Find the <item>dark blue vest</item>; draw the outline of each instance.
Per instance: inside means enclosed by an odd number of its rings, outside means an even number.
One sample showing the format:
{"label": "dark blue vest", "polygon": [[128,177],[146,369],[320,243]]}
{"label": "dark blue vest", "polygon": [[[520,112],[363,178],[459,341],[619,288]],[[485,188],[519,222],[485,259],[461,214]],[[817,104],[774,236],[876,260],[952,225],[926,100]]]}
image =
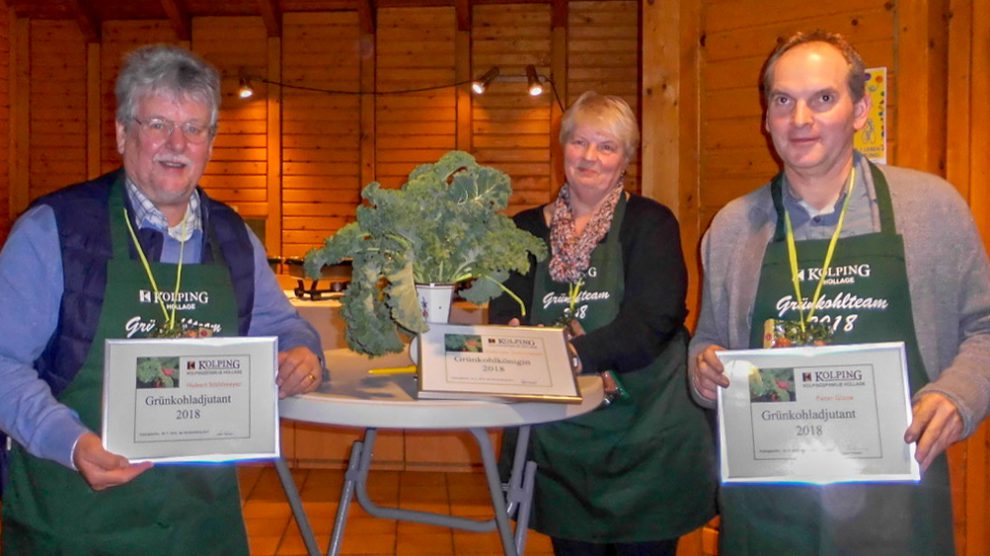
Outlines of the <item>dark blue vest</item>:
{"label": "dark blue vest", "polygon": [[[99,321],[107,278],[107,262],[112,256],[109,226],[109,218],[120,218],[124,216],[108,214],[108,199],[110,189],[118,179],[123,179],[122,169],[88,182],[70,186],[36,200],[35,204],[48,205],[53,209],[58,230],[62,261],[64,290],[57,327],[43,353],[35,363],[39,376],[49,384],[54,395],[58,396],[73,379],[87,356]],[[246,335],[250,324],[254,293],[254,263],[252,246],[242,219],[227,205],[211,200],[200,190],[204,232],[203,263],[212,262],[211,241],[216,241],[230,271],[237,301],[239,335]],[[163,241],[162,233],[143,228],[139,234],[139,240],[149,260],[159,260]],[[136,259],[136,251],[131,245],[131,256]]]}

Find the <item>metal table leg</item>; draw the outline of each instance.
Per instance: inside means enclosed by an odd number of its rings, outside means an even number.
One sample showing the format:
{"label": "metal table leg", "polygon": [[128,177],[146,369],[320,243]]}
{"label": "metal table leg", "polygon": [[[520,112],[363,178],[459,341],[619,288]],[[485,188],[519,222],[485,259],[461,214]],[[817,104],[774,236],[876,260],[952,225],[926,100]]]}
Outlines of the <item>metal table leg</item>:
{"label": "metal table leg", "polygon": [[367,429],[365,435],[365,442],[357,441],[353,443],[335,518],[330,544],[327,551],[327,556],[336,556],[340,550],[350,505],[354,495],[355,485],[359,483],[363,484],[367,476],[367,471],[370,467],[370,462],[364,466],[362,456],[365,446],[369,446],[368,453],[369,460],[375,437],[375,429]]}
{"label": "metal table leg", "polygon": [[309,556],[320,556],[320,551],[313,532],[303,507],[301,499],[291,474],[284,460],[280,457],[274,460],[276,470],[289,503],[298,528],[303,539]]}
{"label": "metal table leg", "polygon": [[[505,556],[520,556],[524,550],[535,464],[524,460],[529,434],[529,427],[521,427],[511,478],[507,489],[503,489],[499,476],[493,447],[485,429],[477,428],[469,429],[479,445],[494,512],[494,519],[477,520],[443,514],[379,506],[370,499],[367,490],[367,481],[373,455],[376,429],[366,429],[363,441],[356,441],[353,445],[337,512],[330,544],[326,555],[337,556],[342,542],[350,503],[355,496],[362,507],[368,514],[376,517],[410,521],[476,532],[487,532],[497,528]],[[519,516],[515,537],[509,518],[518,507]]]}

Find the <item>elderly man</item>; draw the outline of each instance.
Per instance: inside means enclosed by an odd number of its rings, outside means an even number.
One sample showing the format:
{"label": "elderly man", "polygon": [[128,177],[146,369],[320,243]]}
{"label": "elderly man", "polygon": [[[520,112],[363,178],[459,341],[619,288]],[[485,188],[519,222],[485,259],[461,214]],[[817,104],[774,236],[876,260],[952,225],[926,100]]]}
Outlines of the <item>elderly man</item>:
{"label": "elderly man", "polygon": [[[100,426],[104,339],[134,337],[135,321],[158,336],[212,333],[219,335],[278,335],[280,348],[277,382],[280,397],[315,390],[323,377],[318,334],[292,309],[268,267],[261,244],[231,208],[208,197],[197,185],[211,154],[219,108],[219,77],[215,69],[185,49],[165,45],[140,48],[129,55],[117,81],[116,138],[124,169],[40,198],[18,221],[0,255],[0,373],[0,427],[15,440],[3,503],[3,550],[5,554],[213,554],[248,554],[234,466],[130,464],[124,457],[105,451],[96,432]],[[186,292],[195,293],[196,303],[168,304]]]}
{"label": "elderly man", "polygon": [[[949,184],[935,176],[900,168],[875,166],[853,149],[853,134],[865,125],[870,105],[862,59],[841,36],[819,32],[796,35],[780,45],[765,64],[765,127],[783,164],[783,172],[769,184],[727,205],[716,217],[703,242],[704,292],[697,333],[690,345],[690,377],[695,400],[713,407],[718,389],[729,385],[715,351],[760,347],[766,320],[807,318],[782,300],[802,298],[809,308],[843,293],[888,301],[868,309],[836,309],[823,303],[815,315],[832,325],[834,343],[905,341],[914,415],[903,441],[917,443],[916,457],[925,471],[921,484],[798,486],[724,485],[721,494],[720,554],[800,554],[938,555],[953,554],[953,527],[945,448],[974,431],[986,414],[990,392],[990,277],[986,255],[966,204]],[[828,281],[816,295],[819,273],[802,270],[853,268],[869,268],[850,280]]]}

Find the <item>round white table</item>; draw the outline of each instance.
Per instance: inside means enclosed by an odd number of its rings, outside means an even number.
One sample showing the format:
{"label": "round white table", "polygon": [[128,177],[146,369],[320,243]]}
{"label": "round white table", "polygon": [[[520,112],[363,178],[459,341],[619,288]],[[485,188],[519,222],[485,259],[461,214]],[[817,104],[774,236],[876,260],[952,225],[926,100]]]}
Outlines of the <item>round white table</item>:
{"label": "round white table", "polygon": [[[604,396],[601,379],[596,375],[579,376],[578,381],[582,396],[582,403],[526,402],[505,403],[467,400],[416,400],[416,378],[414,374],[368,374],[371,368],[396,368],[411,365],[408,354],[404,353],[371,359],[345,349],[333,349],[325,351],[325,360],[331,371],[331,380],[314,393],[285,399],[279,403],[280,417],[312,423],[364,428],[364,438],[353,445],[327,554],[334,555],[339,552],[351,500],[356,495],[359,503],[369,514],[390,519],[401,519],[475,531],[499,530],[504,554],[514,556],[523,553],[536,464],[525,459],[531,425],[562,420],[590,412],[599,406]],[[378,428],[390,429],[469,430],[478,442],[494,510],[494,519],[477,520],[447,515],[377,506],[368,496],[366,486],[370,469],[376,432]],[[502,486],[493,449],[486,428],[520,427],[509,483]],[[277,470],[309,552],[313,556],[320,553],[287,467],[282,460],[278,460]],[[509,519],[515,513],[517,525],[514,535]]]}

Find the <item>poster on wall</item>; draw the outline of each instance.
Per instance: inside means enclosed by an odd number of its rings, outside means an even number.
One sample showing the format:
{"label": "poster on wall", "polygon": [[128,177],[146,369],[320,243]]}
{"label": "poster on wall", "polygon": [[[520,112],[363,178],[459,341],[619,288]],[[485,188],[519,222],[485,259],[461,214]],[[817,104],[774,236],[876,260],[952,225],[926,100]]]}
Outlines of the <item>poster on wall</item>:
{"label": "poster on wall", "polygon": [[887,74],[886,67],[866,68],[868,79],[866,83],[866,93],[871,99],[871,109],[865,126],[854,136],[854,147],[875,163],[887,164],[887,148],[886,141],[887,131],[886,122]]}

